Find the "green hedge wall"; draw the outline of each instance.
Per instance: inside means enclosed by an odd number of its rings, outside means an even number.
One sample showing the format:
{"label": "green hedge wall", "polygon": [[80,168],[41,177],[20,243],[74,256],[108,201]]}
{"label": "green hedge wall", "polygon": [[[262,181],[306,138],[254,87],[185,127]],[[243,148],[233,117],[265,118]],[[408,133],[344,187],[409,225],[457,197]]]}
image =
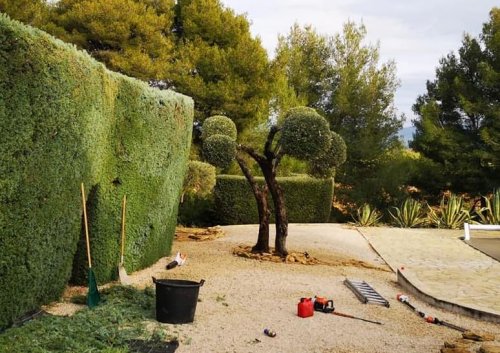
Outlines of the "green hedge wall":
{"label": "green hedge wall", "polygon": [[[299,177],[278,177],[277,179],[284,191],[285,201],[288,213],[289,223],[319,223],[328,222],[333,194],[333,184],[331,179],[316,179],[304,176]],[[227,175],[218,175],[214,193],[217,216],[219,224],[247,224],[258,223],[258,212],[254,196],[247,181],[243,176]],[[256,178],[259,183],[264,184],[263,178]],[[269,204],[272,210],[273,208],[272,202],[269,198]]]}
{"label": "green hedge wall", "polygon": [[86,183],[93,265],[99,284],[116,278],[119,250],[121,198],[127,194],[127,240],[125,264],[128,271],[144,268],[169,252],[176,222],[178,203],[189,152],[192,128],[193,103],[190,98],[170,92],[163,92],[149,88],[145,83],[111,72],[87,55],[41,31],[23,25],[0,14],[0,328],[5,327],[22,314],[58,297],[71,276],[73,280],[84,284],[87,266],[83,242],[80,182]]}

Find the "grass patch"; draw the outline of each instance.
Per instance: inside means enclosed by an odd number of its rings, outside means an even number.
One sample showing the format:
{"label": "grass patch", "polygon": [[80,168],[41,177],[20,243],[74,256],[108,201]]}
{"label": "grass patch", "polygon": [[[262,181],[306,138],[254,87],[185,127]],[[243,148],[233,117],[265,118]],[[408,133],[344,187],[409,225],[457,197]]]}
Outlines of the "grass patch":
{"label": "grass patch", "polygon": [[137,340],[168,341],[175,339],[169,332],[167,326],[159,324],[155,319],[155,296],[153,288],[138,290],[131,287],[115,286],[101,292],[102,304],[93,309],[85,309],[70,317],[47,316],[28,322],[24,326],[7,330],[0,336],[0,353],[24,353],[81,352],[130,353],[136,351],[130,349],[130,343]]}

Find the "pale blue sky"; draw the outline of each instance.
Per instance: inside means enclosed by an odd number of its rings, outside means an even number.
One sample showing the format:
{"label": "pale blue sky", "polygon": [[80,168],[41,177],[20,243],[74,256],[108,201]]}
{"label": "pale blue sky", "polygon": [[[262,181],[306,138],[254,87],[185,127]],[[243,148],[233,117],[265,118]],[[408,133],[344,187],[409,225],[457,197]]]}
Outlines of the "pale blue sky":
{"label": "pale blue sky", "polygon": [[411,107],[419,94],[425,93],[425,81],[434,78],[435,69],[438,65],[439,59],[451,51],[458,51],[465,31],[475,37],[481,32],[482,24],[488,21],[490,10],[495,6],[500,6],[499,0],[341,0],[221,0],[224,4],[239,14],[246,13],[251,23],[251,30],[253,34],[260,37],[264,46],[272,57],[276,46],[278,34],[286,35],[294,22],[304,25],[313,25],[319,33],[332,35],[341,31],[343,23],[349,20],[365,23],[368,33],[367,40],[371,43],[380,42],[381,61],[395,60],[401,85],[396,94],[395,103],[400,113],[405,113],[409,119],[413,118]]}

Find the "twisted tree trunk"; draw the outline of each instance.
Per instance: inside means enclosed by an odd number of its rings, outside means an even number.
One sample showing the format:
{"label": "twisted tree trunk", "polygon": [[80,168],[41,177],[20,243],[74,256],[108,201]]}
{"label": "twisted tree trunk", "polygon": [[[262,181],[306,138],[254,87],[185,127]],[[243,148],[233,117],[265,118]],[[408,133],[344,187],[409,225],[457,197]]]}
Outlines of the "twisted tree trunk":
{"label": "twisted tree trunk", "polygon": [[263,252],[270,253],[269,242],[269,227],[270,213],[267,197],[268,193],[268,189],[267,185],[259,186],[252,175],[250,170],[241,156],[236,155],[236,159],[251,188],[257,204],[259,220],[259,229],[257,242],[252,249],[253,252]]}
{"label": "twisted tree trunk", "polygon": [[[272,197],[275,211],[276,230],[275,245],[275,251],[280,255],[284,257],[288,254],[286,247],[286,241],[288,233],[288,220],[283,191],[276,179],[276,170],[283,156],[279,149],[273,147],[273,141],[275,136],[280,129],[276,126],[272,126],[269,132],[264,148],[264,155],[257,153],[253,148],[243,145],[238,145],[238,150],[246,153],[256,161],[261,169],[265,179],[266,183],[265,189],[261,190],[258,187],[244,161],[241,157],[237,157],[237,161],[251,186],[256,199],[259,211],[260,226],[259,227],[259,239],[254,249],[264,247],[269,250],[268,241],[269,243],[269,209],[267,203],[267,192],[269,191]],[[263,227],[263,233],[267,230],[267,238],[260,234]],[[261,206],[263,211],[261,213]],[[262,196],[264,190],[264,196]]]}
{"label": "twisted tree trunk", "polygon": [[283,191],[276,179],[275,170],[270,163],[269,165],[262,169],[265,179],[272,197],[275,213],[276,230],[275,245],[275,251],[282,256],[286,256],[288,252],[286,248],[286,241],[288,233],[288,218],[284,198]]}
{"label": "twisted tree trunk", "polygon": [[276,228],[275,247],[275,251],[283,257],[288,254],[286,247],[286,241],[288,233],[288,217],[282,188],[278,183],[276,179],[276,171],[283,155],[278,147],[273,149],[273,142],[274,138],[280,129],[276,126],[272,126],[269,132],[264,148],[265,161],[259,164],[261,168],[273,200]]}

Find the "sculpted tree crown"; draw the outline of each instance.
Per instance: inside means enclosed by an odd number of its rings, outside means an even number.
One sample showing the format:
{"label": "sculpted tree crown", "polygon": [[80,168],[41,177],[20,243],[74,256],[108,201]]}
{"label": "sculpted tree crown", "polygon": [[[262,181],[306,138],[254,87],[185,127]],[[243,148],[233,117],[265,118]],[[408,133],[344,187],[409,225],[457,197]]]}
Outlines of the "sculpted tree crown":
{"label": "sculpted tree crown", "polygon": [[310,160],[319,156],[329,148],[331,143],[331,134],[327,120],[317,113],[314,109],[306,107],[297,107],[289,110],[285,116],[281,131],[281,135],[280,142],[283,153],[287,154],[296,158],[303,160]]}
{"label": "sculpted tree crown", "polygon": [[207,118],[203,124],[202,134],[201,137],[203,141],[210,137],[217,134],[224,135],[230,137],[235,142],[237,135],[237,129],[235,124],[230,118],[221,115],[211,116],[212,117]]}
{"label": "sculpted tree crown", "polygon": [[338,134],[330,130],[331,135],[329,140],[331,140],[330,147],[318,157],[312,160],[309,164],[308,174],[317,178],[330,178],[334,176],[336,169],[346,161],[347,153],[347,148],[344,139]]}

